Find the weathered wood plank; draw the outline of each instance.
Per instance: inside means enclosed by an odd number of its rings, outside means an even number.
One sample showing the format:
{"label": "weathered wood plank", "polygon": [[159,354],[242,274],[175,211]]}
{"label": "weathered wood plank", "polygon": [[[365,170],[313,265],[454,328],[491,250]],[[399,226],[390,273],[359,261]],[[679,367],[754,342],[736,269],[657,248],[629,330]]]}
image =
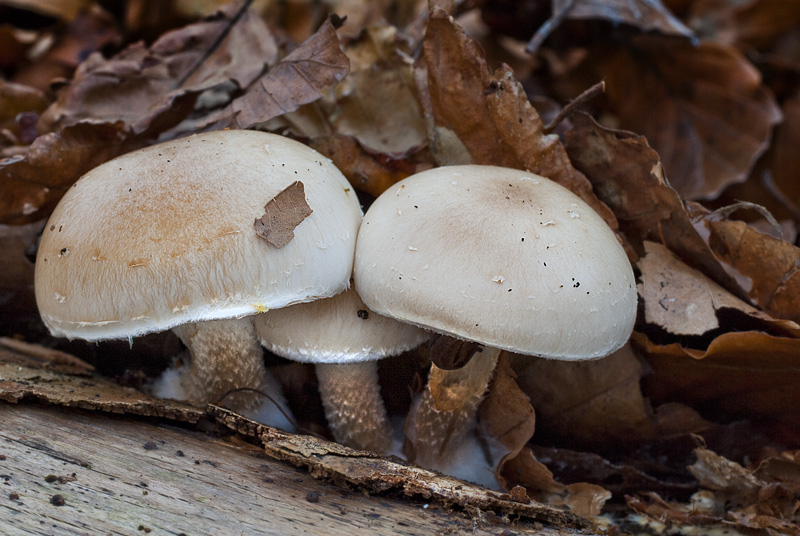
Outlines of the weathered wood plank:
{"label": "weathered wood plank", "polygon": [[[460,512],[417,501],[355,493],[318,480],[302,470],[265,456],[262,449],[233,439],[218,438],[174,426],[81,410],[0,403],[0,533],[8,535],[126,535],[137,534],[170,535],[230,535],[311,534],[323,536],[442,534],[470,533],[478,536],[504,534],[568,535],[578,532],[521,521],[509,526],[488,512]],[[63,497],[64,505],[53,504],[55,495]]]}

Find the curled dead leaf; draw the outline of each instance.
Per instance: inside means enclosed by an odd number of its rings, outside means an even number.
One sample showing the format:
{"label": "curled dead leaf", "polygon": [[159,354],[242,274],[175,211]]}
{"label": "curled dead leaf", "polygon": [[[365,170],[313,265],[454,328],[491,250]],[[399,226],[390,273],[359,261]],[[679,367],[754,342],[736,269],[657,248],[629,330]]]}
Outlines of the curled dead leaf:
{"label": "curled dead leaf", "polygon": [[[644,241],[646,254],[638,263],[642,282],[639,286],[639,293],[644,303],[645,322],[656,325],[674,335],[702,335],[721,327],[719,315],[723,309],[731,309],[743,313],[749,317],[794,331],[797,327],[794,323],[776,321],[768,315],[734,296],[698,271],[687,266],[664,246],[654,242]],[[744,327],[740,321],[735,328],[741,329]],[[728,330],[734,326],[727,325]]]}
{"label": "curled dead leaf", "polygon": [[528,396],[538,415],[537,440],[567,445],[573,448],[587,448],[602,449],[612,445],[643,443],[655,438],[656,432],[648,405],[642,395],[640,387],[642,367],[629,345],[602,359],[587,361],[560,361],[512,354],[511,359],[520,389]]}
{"label": "curled dead leaf", "polygon": [[42,220],[47,217],[64,192],[82,175],[94,167],[118,155],[141,147],[145,142],[131,133],[121,121],[114,123],[80,123],[63,129],[57,133],[49,133],[38,137],[30,146],[25,155],[0,161],[0,223],[15,225]]}
{"label": "curled dead leaf", "polygon": [[536,416],[527,395],[521,390],[516,381],[517,376],[509,364],[508,354],[504,352],[500,356],[485,398],[479,409],[479,427],[483,436],[487,437],[494,446],[493,452],[496,464],[495,475],[500,483],[505,463],[519,454],[534,434],[536,423]]}
{"label": "curled dead leaf", "polygon": [[565,485],[557,482],[547,467],[535,458],[531,450],[526,447],[516,456],[510,459],[502,468],[501,481],[506,488],[516,485],[524,486],[531,498],[551,504],[567,506],[575,514],[587,517],[593,517],[599,515],[603,506],[611,497],[611,493],[600,486],[581,482]]}
{"label": "curled dead leaf", "polygon": [[774,237],[758,232],[743,221],[711,221],[707,224],[711,232],[709,242],[714,252],[734,269],[749,279],[752,283],[751,295],[765,310],[778,317],[800,322],[800,248]]}
{"label": "curled dead leaf", "polygon": [[[271,33],[258,15],[249,11],[239,14],[243,2],[234,2],[223,7],[218,13],[202,21],[164,34],[149,47],[140,42],[130,45],[112,58],[106,59],[97,53],[90,55],[79,67],[69,85],[60,93],[56,102],[43,114],[40,129],[50,131],[82,121],[122,121],[137,133],[149,132],[154,137],[176,125],[190,113],[199,94],[227,82],[245,88],[262,73],[265,65],[275,61],[278,48]],[[230,31],[235,23],[236,31]]]}
{"label": "curled dead leaf", "polygon": [[677,343],[658,345],[641,333],[633,332],[632,341],[645,358],[653,372],[642,380],[643,392],[655,402],[678,401],[691,405],[702,413],[724,418],[758,417],[759,423],[766,426],[770,422],[782,423],[782,427],[775,432],[790,441],[796,441],[793,431],[800,423],[800,392],[796,387],[800,382],[800,373],[796,366],[800,353],[799,331],[793,336],[778,336],[758,331],[724,333],[715,338],[704,351],[686,348]]}
{"label": "curled dead leaf", "polygon": [[448,147],[448,154],[467,153],[469,161],[445,163],[471,163],[501,166],[527,170],[551,179],[572,190],[597,211],[614,230],[617,226],[613,213],[592,193],[591,186],[583,175],[573,167],[557,135],[553,134],[545,135],[542,121],[507,65],[492,73],[488,68],[483,51],[444,11],[434,10],[430,16],[423,45],[425,81],[421,89],[423,96],[423,109],[432,114],[429,135],[434,155]]}
{"label": "curled dead leaf", "polygon": [[596,69],[597,77],[606,79],[608,102],[618,117],[620,127],[643,134],[660,155],[671,184],[685,199],[714,199],[729,185],[746,180],[757,159],[767,148],[775,125],[781,120],[782,116],[772,94],[762,83],[760,73],[737,49],[706,41],[696,45],[688,41],[653,35],[641,35],[629,40],[625,46],[610,53],[600,47],[592,50],[580,68]]}
{"label": "curled dead leaf", "polygon": [[589,179],[598,195],[613,211],[619,221],[621,230],[639,255],[644,254],[644,240],[660,241],[685,262],[707,275],[739,298],[747,300],[747,294],[725,270],[695,227],[683,201],[667,180],[658,153],[651,148],[645,138],[630,132],[609,129],[600,125],[587,114],[577,113],[573,116],[574,128],[566,133],[566,147],[572,161]]}
{"label": "curled dead leaf", "polygon": [[337,34],[330,20],[326,20],[317,32],[310,37],[246,89],[244,95],[234,100],[231,105],[234,125],[245,128],[295,110],[301,105],[311,102],[321,97],[323,90],[333,86],[344,78],[349,71],[349,61],[346,55],[341,51]]}

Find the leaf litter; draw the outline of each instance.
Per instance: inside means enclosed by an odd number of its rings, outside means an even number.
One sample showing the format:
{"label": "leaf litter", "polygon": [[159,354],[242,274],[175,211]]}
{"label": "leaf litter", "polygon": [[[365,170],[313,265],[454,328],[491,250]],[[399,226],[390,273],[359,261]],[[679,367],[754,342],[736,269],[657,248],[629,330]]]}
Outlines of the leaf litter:
{"label": "leaf litter", "polygon": [[[298,2],[289,17],[238,2],[218,6],[208,17],[185,24],[161,14],[153,41],[126,41],[125,24],[140,31],[148,22],[130,12],[128,21],[95,10],[81,23],[72,11],[63,11],[64,23],[35,29],[23,39],[10,16],[0,37],[10,44],[0,59],[7,78],[0,84],[0,225],[36,230],[66,189],[85,171],[120,154],[200,129],[257,127],[296,137],[330,157],[367,201],[409,174],[447,163],[477,163],[509,166],[549,176],[579,194],[615,229],[636,269],[640,290],[640,313],[630,347],[598,362],[570,363],[503,358],[482,407],[477,434],[487,446],[508,501],[522,505],[529,499],[565,506],[602,524],[603,513],[631,522],[635,514],[666,527],[721,527],[760,534],[797,534],[800,480],[795,449],[800,448],[797,360],[800,352],[798,250],[797,128],[800,54],[797,49],[796,11],[779,2],[720,3],[559,1],[543,7],[529,0],[511,4],[493,0],[469,5],[439,3],[379,14],[373,6],[338,30],[327,15]],[[32,319],[30,239],[8,238],[2,265],[18,266],[2,288],[15,306],[7,314]],[[2,381],[4,400],[41,400],[116,412],[121,406],[90,405],[90,391],[65,398],[57,383],[23,382],[4,367]],[[765,232],[759,216],[715,211],[738,198],[764,205],[789,232],[781,239]],[[581,102],[548,134],[541,116],[602,80],[607,92]],[[16,335],[58,350],[62,342],[12,322],[2,336]],[[162,401],[148,400],[148,415],[165,415]],[[48,54],[30,55],[35,42],[52,43]],[[382,461],[368,478],[398,470]],[[347,477],[330,466],[319,472],[334,480]],[[309,465],[308,451],[282,455]],[[522,62],[520,54],[536,35],[532,53]],[[406,390],[425,384],[410,373]],[[423,349],[415,372],[425,374]],[[92,29],[81,39],[78,23]],[[509,65],[526,65],[518,74]]]}

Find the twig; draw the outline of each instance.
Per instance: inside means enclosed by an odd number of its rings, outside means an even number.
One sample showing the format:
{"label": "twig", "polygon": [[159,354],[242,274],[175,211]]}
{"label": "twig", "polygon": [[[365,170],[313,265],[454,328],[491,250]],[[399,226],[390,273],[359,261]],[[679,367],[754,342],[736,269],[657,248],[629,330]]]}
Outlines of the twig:
{"label": "twig", "polygon": [[783,230],[779,222],[774,217],[767,208],[761,205],[745,201],[739,201],[735,203],[715,210],[711,214],[714,216],[719,216],[723,218],[727,218],[731,214],[737,210],[746,209],[754,210],[763,216],[773,227],[781,240],[783,240]]}
{"label": "twig", "polygon": [[559,12],[555,13],[546,21],[542,24],[529,41],[526,47],[526,52],[532,54],[536,53],[542,44],[556,27],[560,25],[569,14],[577,2],[577,0],[568,0],[564,6]]}
{"label": "twig", "polygon": [[776,184],[769,170],[765,170],[761,175],[761,183],[769,193],[771,195],[788,211],[789,211],[796,222],[800,223],[800,208],[790,199],[786,195]]}
{"label": "twig", "polygon": [[240,8],[235,15],[225,27],[220,34],[203,55],[178,81],[175,87],[182,87],[186,82],[214,52],[221,44],[223,40],[227,37],[231,30],[238,22],[244,14],[250,7],[254,0],[245,0]]}
{"label": "twig", "polygon": [[566,104],[554,119],[544,127],[544,132],[549,133],[566,117],[570,115],[574,112],[576,107],[605,92],[605,82],[601,81],[586,90]]}

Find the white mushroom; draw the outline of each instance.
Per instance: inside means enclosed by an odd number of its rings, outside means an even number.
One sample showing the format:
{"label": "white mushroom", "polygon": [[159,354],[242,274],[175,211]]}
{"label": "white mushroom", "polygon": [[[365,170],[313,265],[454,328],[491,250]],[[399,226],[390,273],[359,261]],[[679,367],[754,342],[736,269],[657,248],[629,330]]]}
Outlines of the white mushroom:
{"label": "white mushroom", "polygon": [[375,312],[452,337],[485,345],[464,367],[445,371],[433,364],[427,387],[406,424],[411,456],[420,464],[436,468],[446,466],[449,445],[462,441],[474,424],[476,411],[490,380],[500,349],[557,359],[590,359],[607,355],[623,345],[631,333],[636,313],[636,293],[632,268],[614,233],[589,206],[568,190],[547,179],[524,171],[487,166],[453,166],[424,171],[392,186],[378,198],[366,213],[358,235],[354,273],[355,286],[365,303]]}
{"label": "white mushroom", "polygon": [[352,447],[382,453],[390,453],[395,447],[392,431],[381,395],[378,380],[377,360],[399,354],[417,346],[430,337],[426,331],[371,312],[362,301],[355,290],[351,289],[332,298],[288,307],[258,315],[255,320],[256,329],[264,345],[275,354],[297,361],[315,363],[320,393],[329,427],[336,441]]}
{"label": "white mushroom", "polygon": [[[125,339],[173,328],[191,352],[191,367],[181,379],[187,399],[200,404],[217,400],[232,388],[263,388],[268,381],[251,314],[336,294],[349,286],[355,237],[361,217],[360,206],[346,179],[325,157],[298,142],[275,135],[251,131],[219,131],[166,142],[123,155],[96,168],[77,181],[58,204],[44,230],[37,257],[35,276],[36,299],[43,321],[54,335],[88,340]],[[305,198],[313,212],[294,229],[295,237],[280,249],[257,236],[253,222],[264,213],[265,204],[298,179],[305,185]],[[251,410],[261,398],[251,393],[225,400],[240,410]]]}

